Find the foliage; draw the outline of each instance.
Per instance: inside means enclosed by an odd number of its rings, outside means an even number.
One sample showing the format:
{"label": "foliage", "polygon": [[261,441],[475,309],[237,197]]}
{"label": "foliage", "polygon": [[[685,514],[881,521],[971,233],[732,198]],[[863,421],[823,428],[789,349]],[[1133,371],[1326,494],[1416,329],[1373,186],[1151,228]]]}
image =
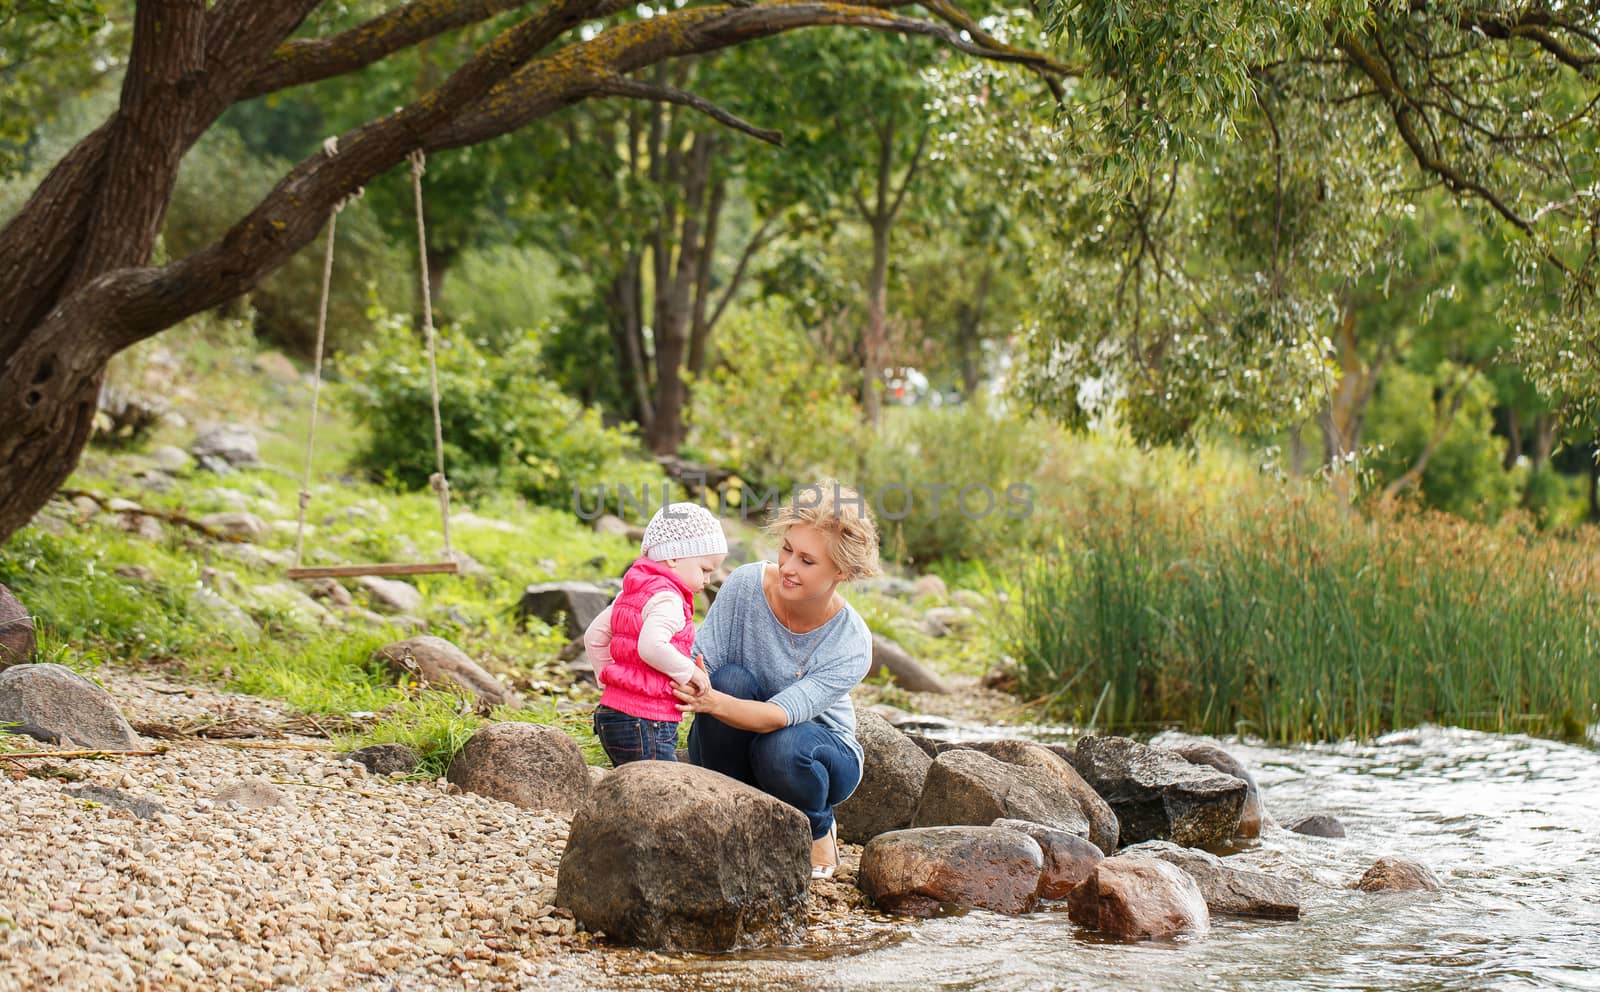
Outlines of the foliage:
{"label": "foliage", "polygon": [[1196,733],[1249,733],[1276,742],[1364,737],[1424,722],[1581,738],[1600,698],[1592,657],[1600,644],[1596,623],[1594,533],[1578,547],[1532,538],[1515,521],[1490,529],[1432,513],[1355,517],[1334,501],[1285,496],[1229,511],[1194,512],[1178,504],[1097,503],[1052,554],[1040,557],[1028,572],[1013,637],[1024,691],[1061,718],[1117,732],[1142,732],[1176,724]]}
{"label": "foliage", "polygon": [[894,408],[866,452],[863,491],[874,501],[887,557],[920,566],[941,559],[982,559],[1027,545],[1035,531],[1034,481],[1046,456],[1046,430],[1028,418],[992,412],[976,402],[948,408]]}
{"label": "foliage", "polygon": [[[539,333],[527,332],[498,350],[451,328],[438,334],[436,349],[446,469],[454,486],[470,497],[499,489],[512,491],[541,506],[573,508],[579,490],[625,486],[634,492],[666,485],[658,466],[638,459],[635,441],[628,431],[604,427],[596,410],[585,409],[542,376]],[[358,352],[340,362],[349,386],[345,399],[349,409],[368,434],[355,460],[374,480],[388,480],[408,490],[426,487],[436,465],[432,441],[432,391],[425,347],[403,320],[377,315],[378,333]]]}
{"label": "foliage", "polygon": [[125,29],[115,28],[106,8],[125,4],[95,0],[51,0],[47,3],[0,0],[0,181],[39,164],[36,155],[41,130],[52,125],[65,104],[95,88],[119,68],[116,48],[125,42]]}
{"label": "foliage", "polygon": [[788,491],[793,485],[826,475],[841,477],[852,473],[859,417],[847,385],[853,374],[819,354],[798,326],[791,310],[780,301],[768,301],[729,316],[726,331],[718,338],[715,364],[705,379],[695,384],[691,412],[691,443],[704,457],[718,464],[735,467],[748,483]]}
{"label": "foliage", "polygon": [[[1519,503],[1519,475],[1501,468],[1503,442],[1493,435],[1493,390],[1482,374],[1443,363],[1436,370],[1417,372],[1399,365],[1386,372],[1371,405],[1368,435],[1377,450],[1370,460],[1380,480],[1396,480],[1417,461],[1438,428],[1441,418],[1449,417],[1442,437],[1428,462],[1418,488],[1425,504],[1467,518],[1491,522]],[[1461,392],[1459,409],[1450,415],[1457,391]]]}

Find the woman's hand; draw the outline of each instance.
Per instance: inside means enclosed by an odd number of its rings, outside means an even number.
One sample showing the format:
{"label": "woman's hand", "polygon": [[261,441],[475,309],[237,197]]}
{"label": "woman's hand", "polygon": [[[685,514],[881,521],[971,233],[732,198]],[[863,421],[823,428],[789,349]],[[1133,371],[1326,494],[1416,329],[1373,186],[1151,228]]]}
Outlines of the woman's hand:
{"label": "woman's hand", "polygon": [[710,687],[708,679],[703,689],[697,683],[697,679],[691,678],[690,683],[674,683],[672,688],[677,701],[677,708],[680,712],[716,714],[720,701],[727,698],[724,694]]}

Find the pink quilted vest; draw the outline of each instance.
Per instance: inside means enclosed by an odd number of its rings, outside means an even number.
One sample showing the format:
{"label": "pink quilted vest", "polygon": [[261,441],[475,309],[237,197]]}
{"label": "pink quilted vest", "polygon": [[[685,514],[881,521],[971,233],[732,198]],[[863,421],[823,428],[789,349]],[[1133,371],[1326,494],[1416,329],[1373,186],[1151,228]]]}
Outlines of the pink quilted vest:
{"label": "pink quilted vest", "polygon": [[665,564],[640,556],[625,573],[622,590],[612,607],[610,653],[614,662],[603,669],[600,678],[604,688],[600,703],[629,715],[656,721],[679,722],[682,714],[677,710],[670,678],[652,667],[639,656],[638,647],[644,605],[662,591],[674,591],[682,597],[685,625],[671,640],[672,645],[686,655],[690,655],[695,633],[693,621],[693,593]]}

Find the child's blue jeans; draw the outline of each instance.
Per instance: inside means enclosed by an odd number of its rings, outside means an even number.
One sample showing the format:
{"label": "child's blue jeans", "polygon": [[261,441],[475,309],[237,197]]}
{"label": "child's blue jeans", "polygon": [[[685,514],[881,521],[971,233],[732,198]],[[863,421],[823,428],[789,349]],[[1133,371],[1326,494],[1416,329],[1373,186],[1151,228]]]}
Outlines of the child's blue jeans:
{"label": "child's blue jeans", "polygon": [[[833,807],[851,794],[863,774],[858,759],[834,734],[812,720],[763,734],[734,728],[704,714],[696,715],[689,731],[688,761],[746,783],[799,809],[809,820],[813,840],[826,836],[834,822]],[[756,679],[746,668],[735,664],[725,664],[710,676],[713,688],[737,698],[759,700]]]}
{"label": "child's blue jeans", "polygon": [[679,734],[679,722],[656,721],[630,715],[600,704],[593,714],[593,728],[614,767],[638,760],[676,761],[676,752]]}

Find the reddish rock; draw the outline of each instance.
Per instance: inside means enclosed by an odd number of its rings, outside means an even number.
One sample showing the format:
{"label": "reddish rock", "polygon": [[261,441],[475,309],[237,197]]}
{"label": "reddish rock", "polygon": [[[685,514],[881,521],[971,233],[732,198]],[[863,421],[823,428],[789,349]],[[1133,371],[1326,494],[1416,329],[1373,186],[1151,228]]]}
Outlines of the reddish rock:
{"label": "reddish rock", "polygon": [[996,827],[940,826],[881,833],[866,845],[861,860],[857,885],[884,911],[916,916],[934,916],[950,906],[980,908],[1011,914],[1030,912],[1036,905],[1045,858],[1039,844],[1023,832]]}
{"label": "reddish rock", "polygon": [[1074,889],[1068,897],[1069,913],[1072,920],[1080,925],[1125,939],[1152,939],[1169,937],[1182,933],[1203,933],[1209,929],[1209,911],[1197,883],[1184,871],[1164,861],[1151,858],[1116,857],[1102,861],[1088,879]]}
{"label": "reddish rock", "polygon": [[1373,864],[1353,886],[1362,891],[1373,892],[1438,891],[1442,886],[1433,872],[1421,864],[1400,858],[1383,857]]}
{"label": "reddish rock", "polygon": [[1041,898],[1055,900],[1063,899],[1092,873],[1104,856],[1100,848],[1088,840],[1045,825],[1010,819],[998,819],[991,825],[998,828],[1017,830],[1033,838],[1041,847],[1044,857],[1044,864],[1038,892]]}
{"label": "reddish rock", "polygon": [[1163,841],[1148,841],[1123,850],[1118,857],[1155,857],[1181,868],[1196,881],[1211,913],[1280,919],[1298,919],[1300,915],[1299,889],[1295,881],[1228,864],[1228,860],[1198,849],[1186,848]]}

